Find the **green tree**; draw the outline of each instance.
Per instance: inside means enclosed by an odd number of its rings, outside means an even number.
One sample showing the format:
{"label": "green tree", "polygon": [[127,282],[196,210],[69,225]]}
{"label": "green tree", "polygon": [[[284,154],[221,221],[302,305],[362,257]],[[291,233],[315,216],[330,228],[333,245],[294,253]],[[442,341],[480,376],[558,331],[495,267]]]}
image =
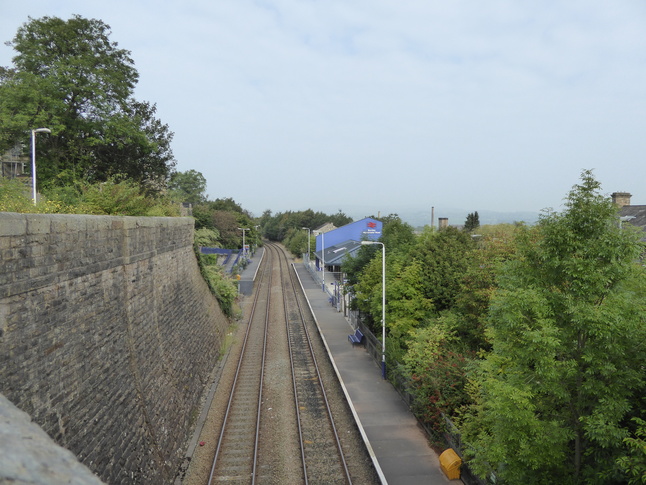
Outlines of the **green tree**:
{"label": "green tree", "polygon": [[186,202],[195,205],[206,202],[207,198],[205,192],[207,182],[202,173],[192,169],[185,172],[176,172],[172,174],[168,183],[168,187],[171,192],[172,197],[182,202]]}
{"label": "green tree", "polygon": [[52,135],[40,137],[38,182],[44,185],[62,185],[79,178],[91,181],[104,181],[114,175],[123,174],[152,190],[162,188],[175,163],[170,146],[173,134],[155,116],[156,106],[134,100],[132,94],[139,77],[129,53],[110,40],[110,27],[99,20],[88,19],[77,15],[66,21],[55,17],[32,18],[19,28],[12,42],[7,43],[17,51],[12,68],[3,69],[0,75],[0,150],[25,142],[30,130],[37,127],[49,127]]}
{"label": "green tree", "polygon": [[467,232],[471,232],[477,229],[480,225],[478,212],[476,211],[473,213],[469,213],[467,216],[464,226],[464,230]]}
{"label": "green tree", "polygon": [[433,302],[437,311],[450,310],[455,304],[457,296],[461,290],[464,275],[471,263],[471,255],[474,245],[473,241],[469,235],[451,226],[441,231],[436,231],[426,228],[418,239],[417,243],[411,250],[411,256],[420,261],[422,269],[422,280],[424,284],[424,296]]}
{"label": "green tree", "polygon": [[508,483],[580,484],[625,482],[616,461],[624,452],[628,418],[639,409],[639,401],[645,390],[644,368],[646,332],[644,300],[645,277],[643,268],[637,261],[642,249],[638,234],[619,225],[616,210],[611,201],[599,193],[600,185],[589,171],[583,171],[581,184],[575,186],[568,196],[564,213],[543,214],[536,229],[520,231],[517,256],[504,265],[499,281],[500,288],[493,297],[490,310],[489,328],[493,349],[482,363],[477,379],[479,390],[473,412],[465,419],[463,430],[472,447],[471,465],[482,477],[493,470]]}

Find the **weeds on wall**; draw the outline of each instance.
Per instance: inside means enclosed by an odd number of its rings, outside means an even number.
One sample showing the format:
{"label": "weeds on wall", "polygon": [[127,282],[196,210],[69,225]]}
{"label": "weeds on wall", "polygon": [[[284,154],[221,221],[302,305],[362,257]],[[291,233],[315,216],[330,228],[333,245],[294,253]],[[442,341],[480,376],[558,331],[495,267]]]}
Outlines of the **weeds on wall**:
{"label": "weeds on wall", "polygon": [[212,255],[205,255],[200,253],[198,244],[194,242],[194,248],[200,271],[208,286],[211,292],[215,297],[224,313],[229,317],[235,317],[235,303],[238,292],[237,283],[227,277],[221,268],[217,263],[217,258]]}
{"label": "weeds on wall", "polygon": [[152,197],[143,193],[140,186],[129,180],[121,180],[116,176],[105,182],[91,184],[84,182],[79,182],[74,185],[55,188],[43,191],[38,197],[38,202],[34,204],[30,187],[21,180],[0,178],[0,212],[35,213],[45,213],[105,215],[136,216],[179,216],[179,207],[167,197],[162,196]]}

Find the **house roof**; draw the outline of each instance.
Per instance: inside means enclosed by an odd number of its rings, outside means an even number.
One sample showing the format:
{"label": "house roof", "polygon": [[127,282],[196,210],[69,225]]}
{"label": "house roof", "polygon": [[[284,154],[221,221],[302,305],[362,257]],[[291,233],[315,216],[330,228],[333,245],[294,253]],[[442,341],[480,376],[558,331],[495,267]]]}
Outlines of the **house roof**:
{"label": "house roof", "polygon": [[[358,250],[362,242],[351,240],[345,242],[334,246],[331,246],[325,249],[324,256],[325,266],[332,265],[338,266],[341,265],[345,258]],[[318,259],[322,261],[321,251],[314,253]]]}
{"label": "house roof", "polygon": [[624,206],[620,209],[619,214],[622,219],[627,222],[636,227],[640,227],[644,234],[641,241],[646,241],[646,205],[631,205],[627,206]]}
{"label": "house roof", "polygon": [[317,228],[313,229],[312,228],[312,233],[326,233],[334,230],[337,229],[335,225],[331,222],[326,222],[326,223]]}

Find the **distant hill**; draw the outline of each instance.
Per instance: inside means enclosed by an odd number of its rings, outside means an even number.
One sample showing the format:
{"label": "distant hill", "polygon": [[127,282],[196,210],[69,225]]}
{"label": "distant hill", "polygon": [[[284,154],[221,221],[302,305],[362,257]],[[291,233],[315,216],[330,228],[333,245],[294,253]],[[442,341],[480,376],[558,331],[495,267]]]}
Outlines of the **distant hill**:
{"label": "distant hill", "polygon": [[[398,215],[401,219],[414,227],[420,227],[431,224],[431,210],[421,210],[417,208],[403,208],[399,210],[379,211],[371,211],[370,209],[357,207],[351,207],[349,208],[343,208],[344,212],[355,220],[370,216],[379,216],[384,217],[394,213]],[[480,224],[483,225],[522,222],[530,225],[536,223],[539,217],[539,212],[500,212],[476,209],[478,213]],[[446,208],[444,209],[436,207],[434,213],[434,223],[437,228],[438,218],[448,218],[449,225],[455,225],[459,226],[464,225],[467,215],[476,210],[466,210],[455,208]],[[327,210],[321,208],[324,212],[331,213],[337,212],[339,208]]]}
{"label": "distant hill", "polygon": [[[531,225],[537,222],[539,217],[539,213],[529,212],[501,212],[482,210],[478,210],[479,221],[481,225],[499,224],[506,223],[524,222]],[[469,211],[457,209],[452,209],[442,210],[436,208],[434,215],[435,219],[434,223],[437,228],[438,218],[448,218],[449,225],[463,225],[468,214],[475,211]],[[404,211],[397,213],[404,221],[415,227],[430,225],[431,211]]]}
{"label": "distant hill", "polygon": [[[339,204],[310,207],[313,211],[320,211],[327,214],[335,214],[341,211],[355,221],[368,217],[385,217],[391,214],[396,214],[405,222],[416,228],[431,224],[431,210],[422,210],[417,207],[388,208],[384,209],[358,205],[339,207]],[[448,218],[449,225],[463,226],[468,214],[477,210],[481,225],[523,222],[529,225],[536,223],[539,218],[539,212],[516,211],[502,212],[475,209],[467,210],[456,208],[440,208],[436,207],[434,212],[435,224],[437,228],[439,218]]]}

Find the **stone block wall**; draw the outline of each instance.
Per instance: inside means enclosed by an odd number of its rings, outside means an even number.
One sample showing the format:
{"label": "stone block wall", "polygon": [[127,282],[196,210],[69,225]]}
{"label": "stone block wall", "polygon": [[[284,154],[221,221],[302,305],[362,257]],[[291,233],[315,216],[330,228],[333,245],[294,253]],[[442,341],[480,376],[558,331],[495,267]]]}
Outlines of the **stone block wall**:
{"label": "stone block wall", "polygon": [[41,426],[57,443],[71,451],[106,483],[171,483],[182,459],[209,376],[219,356],[220,345],[229,323],[201,277],[193,251],[193,220],[188,218],[154,218],[0,213],[0,392]]}

